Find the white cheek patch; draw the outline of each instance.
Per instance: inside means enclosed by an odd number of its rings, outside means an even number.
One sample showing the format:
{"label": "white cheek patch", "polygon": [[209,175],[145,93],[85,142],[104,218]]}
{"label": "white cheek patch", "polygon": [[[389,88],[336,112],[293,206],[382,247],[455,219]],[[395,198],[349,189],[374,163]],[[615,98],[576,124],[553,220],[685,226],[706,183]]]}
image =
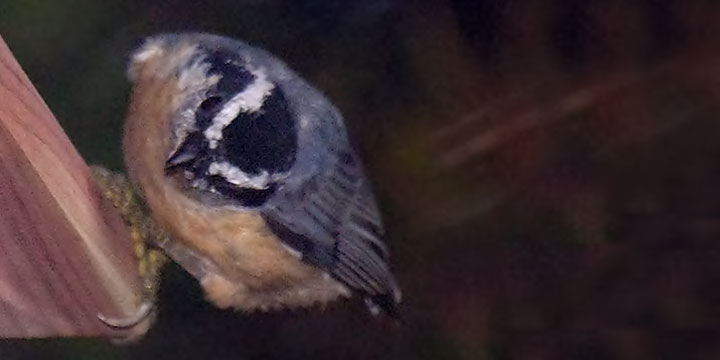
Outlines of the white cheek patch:
{"label": "white cheek patch", "polygon": [[202,62],[203,58],[199,58],[195,63],[191,64],[188,69],[179,74],[177,84],[178,90],[182,92],[188,91],[190,89],[207,88],[217,83],[220,78],[218,75],[214,75],[208,76],[207,72],[209,67],[208,65]]}
{"label": "white cheek patch", "polygon": [[247,70],[255,76],[255,80],[242,91],[229,100],[213,119],[212,124],[206,128],[203,133],[209,143],[209,148],[213,149],[217,147],[218,143],[222,138],[223,129],[229,125],[241,112],[246,113],[252,113],[261,110],[266,98],[270,95],[275,86],[273,83],[268,80],[265,72],[262,68],[257,70],[249,69]]}
{"label": "white cheek patch", "polygon": [[250,176],[237,167],[228,162],[224,161],[222,162],[214,162],[210,164],[207,171],[209,175],[215,175],[223,177],[228,182],[241,187],[257,189],[267,189],[270,185],[271,179],[267,171],[263,171],[258,175]]}
{"label": "white cheek patch", "polygon": [[176,152],[178,146],[182,143],[189,133],[196,130],[196,113],[195,109],[202,100],[196,89],[205,89],[215,85],[220,80],[220,76],[216,75],[207,76],[208,65],[203,62],[204,58],[199,56],[185,71],[179,73],[177,83],[178,95],[173,98],[172,109],[182,109],[173,121],[173,132],[175,143],[172,153]]}

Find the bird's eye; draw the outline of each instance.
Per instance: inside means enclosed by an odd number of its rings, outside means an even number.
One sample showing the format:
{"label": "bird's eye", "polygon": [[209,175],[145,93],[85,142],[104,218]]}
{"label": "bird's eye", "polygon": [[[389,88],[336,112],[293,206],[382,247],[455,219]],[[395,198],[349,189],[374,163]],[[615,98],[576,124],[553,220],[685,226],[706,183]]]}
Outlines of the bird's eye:
{"label": "bird's eye", "polygon": [[202,101],[199,106],[199,110],[206,112],[212,112],[217,109],[217,108],[222,102],[222,98],[219,96],[212,96]]}
{"label": "bird's eye", "polygon": [[222,105],[224,100],[222,96],[217,95],[213,95],[202,101],[199,105],[195,114],[196,118],[196,124],[200,130],[204,130],[211,123],[213,118],[220,109]]}

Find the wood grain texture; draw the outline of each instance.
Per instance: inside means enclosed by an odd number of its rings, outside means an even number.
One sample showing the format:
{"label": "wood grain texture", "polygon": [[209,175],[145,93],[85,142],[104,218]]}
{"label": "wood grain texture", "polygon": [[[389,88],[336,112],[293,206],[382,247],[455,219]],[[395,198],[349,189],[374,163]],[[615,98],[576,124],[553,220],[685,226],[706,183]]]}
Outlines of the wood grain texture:
{"label": "wood grain texture", "polygon": [[130,241],[121,219],[103,200],[91,179],[89,169],[76,151],[44,102],[12,56],[7,46],[0,36],[0,337],[118,336],[123,334],[102,324],[97,317],[98,312],[108,316],[128,316],[135,311],[140,287]]}

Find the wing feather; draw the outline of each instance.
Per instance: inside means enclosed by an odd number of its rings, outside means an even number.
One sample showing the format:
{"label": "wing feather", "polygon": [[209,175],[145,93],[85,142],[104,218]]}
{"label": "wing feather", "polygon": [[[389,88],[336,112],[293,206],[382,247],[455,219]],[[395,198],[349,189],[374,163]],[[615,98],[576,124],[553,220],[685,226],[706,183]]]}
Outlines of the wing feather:
{"label": "wing feather", "polygon": [[383,227],[374,198],[360,165],[349,148],[337,154],[323,152],[330,159],[323,163],[330,166],[318,167],[319,171],[302,179],[302,183],[285,191],[280,190],[264,211],[265,219],[275,227],[281,227],[283,231],[276,231],[280,239],[303,254],[303,259],[309,263],[319,267],[356,292],[360,293],[391,314],[400,298],[400,292],[388,267],[389,254],[384,239]]}

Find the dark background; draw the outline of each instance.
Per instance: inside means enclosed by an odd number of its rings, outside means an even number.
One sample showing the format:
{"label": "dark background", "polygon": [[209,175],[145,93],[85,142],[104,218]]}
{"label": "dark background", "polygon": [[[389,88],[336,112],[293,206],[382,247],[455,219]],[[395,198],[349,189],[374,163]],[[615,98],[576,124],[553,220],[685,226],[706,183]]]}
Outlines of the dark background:
{"label": "dark background", "polygon": [[405,327],[369,317],[358,302],[339,302],[325,309],[251,315],[217,310],[204,301],[196,282],[176,266],[168,270],[162,284],[159,319],[146,337],[134,346],[116,347],[103,340],[0,340],[1,359],[719,359],[720,349],[716,329],[720,319],[720,189],[720,56],[720,1],[609,0],[605,1],[397,0],[227,0],[211,1],[75,0],[1,0],[0,32],[86,160],[121,170],[120,134],[129,88],[124,76],[125,55],[137,38],[158,32],[209,31],[243,39],[274,52],[325,92],[341,108],[376,189],[391,238],[394,268],[404,292]]}

